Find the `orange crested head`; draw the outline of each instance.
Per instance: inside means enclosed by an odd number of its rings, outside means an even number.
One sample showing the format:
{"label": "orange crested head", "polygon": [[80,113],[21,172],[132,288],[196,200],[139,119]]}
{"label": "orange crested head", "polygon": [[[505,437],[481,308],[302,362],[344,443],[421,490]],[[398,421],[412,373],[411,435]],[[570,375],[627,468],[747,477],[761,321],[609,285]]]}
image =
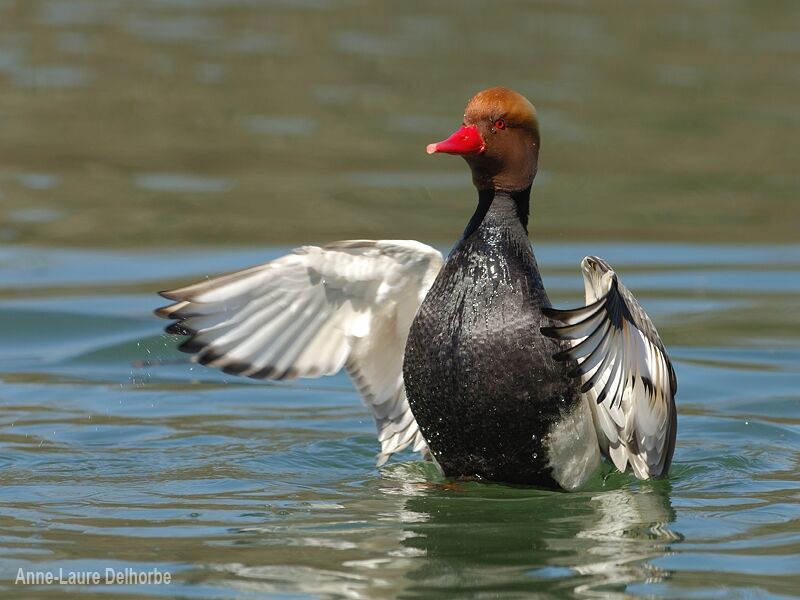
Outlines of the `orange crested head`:
{"label": "orange crested head", "polygon": [[492,189],[512,192],[530,188],[537,169],[540,140],[536,110],[530,101],[519,93],[504,87],[492,87],[476,94],[468,103],[464,113],[462,126],[447,139],[426,146],[428,154],[445,153],[463,156],[472,170],[473,182],[479,190]]}

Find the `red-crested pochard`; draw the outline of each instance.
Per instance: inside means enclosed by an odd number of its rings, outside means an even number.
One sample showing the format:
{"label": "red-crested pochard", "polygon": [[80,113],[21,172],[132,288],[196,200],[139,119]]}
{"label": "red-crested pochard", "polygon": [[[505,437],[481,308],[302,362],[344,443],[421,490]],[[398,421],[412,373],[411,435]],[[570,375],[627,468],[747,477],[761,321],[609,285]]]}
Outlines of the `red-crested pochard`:
{"label": "red-crested pochard", "polygon": [[658,333],[643,309],[605,260],[590,256],[581,261],[587,306],[569,311],[553,310],[541,280],[527,232],[531,186],[536,173],[540,142],[536,110],[525,97],[506,88],[496,87],[479,92],[468,102],[462,126],[446,140],[427,146],[427,152],[461,155],[468,163],[478,195],[477,208],[446,260],[431,246],[408,240],[363,240],[336,242],[323,247],[305,246],[268,263],[161,294],[175,303],[155,311],[159,316],[176,321],[166,331],[188,336],[179,349],[196,354],[196,361],[234,374],[263,379],[318,377],[346,369],[375,418],[381,449],[378,465],[408,446],[434,459],[446,475],[572,489],[580,488],[597,468],[602,453],[622,472],[628,467],[642,480],[668,473],[676,437],[675,374]]}

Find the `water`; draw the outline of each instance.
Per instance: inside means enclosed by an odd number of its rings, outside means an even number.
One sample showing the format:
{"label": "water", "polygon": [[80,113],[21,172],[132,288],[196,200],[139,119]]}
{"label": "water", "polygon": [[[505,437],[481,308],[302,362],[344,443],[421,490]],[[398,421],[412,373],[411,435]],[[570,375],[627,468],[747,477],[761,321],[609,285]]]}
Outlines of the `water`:
{"label": "water", "polygon": [[[98,252],[9,247],[0,249],[0,354],[2,547],[0,574],[9,597],[21,597],[13,583],[18,570],[159,569],[173,574],[170,586],[129,586],[89,589],[129,597],[266,598],[354,598],[523,597],[535,592],[563,597],[791,597],[797,592],[800,561],[799,455],[800,311],[796,298],[800,271],[800,246],[715,246],[660,244],[573,243],[536,245],[546,282],[557,304],[572,305],[580,295],[579,259],[591,251],[612,262],[652,315],[669,347],[679,379],[679,433],[673,469],[668,481],[643,483],[605,469],[584,492],[569,494],[491,484],[446,482],[432,466],[407,453],[379,471],[373,466],[377,446],[370,417],[345,376],[293,384],[259,384],[188,364],[150,311],[161,303],[154,290],[276,257],[286,249]],[[63,589],[42,586],[35,597],[63,596]]]}
{"label": "water", "polygon": [[61,247],[138,247],[240,243],[255,246],[366,238],[452,240],[458,235],[471,189],[460,159],[425,154],[425,145],[449,134],[458,126],[466,99],[482,88],[503,83],[529,96],[539,111],[543,143],[535,200],[540,238],[571,239],[798,242],[800,181],[797,176],[800,91],[800,4],[794,0],[700,0],[599,2],[539,0],[410,0],[375,4],[359,0],[0,0],[0,242],[45,244]]}
{"label": "water", "polygon": [[[789,598],[800,591],[800,245],[799,116],[800,3],[793,1],[556,2],[547,0],[365,2],[361,0],[0,0],[0,596],[11,598],[271,598],[507,598],[530,597]],[[274,258],[294,245],[352,238],[413,238],[447,247],[463,228],[475,200],[465,166],[459,158],[425,155],[424,146],[452,132],[471,93],[500,83],[527,94],[539,109],[543,147],[534,193],[532,235],[551,296],[559,306],[574,306],[581,296],[580,258],[597,253],[614,265],[657,323],[679,373],[679,438],[670,480],[644,484],[606,469],[581,493],[565,494],[498,485],[450,482],[408,453],[375,470],[377,446],[370,418],[345,376],[281,386],[236,379],[188,363],[150,311],[160,304],[154,291]],[[169,585],[19,587],[13,583],[19,569],[51,572],[161,569],[174,577]]]}

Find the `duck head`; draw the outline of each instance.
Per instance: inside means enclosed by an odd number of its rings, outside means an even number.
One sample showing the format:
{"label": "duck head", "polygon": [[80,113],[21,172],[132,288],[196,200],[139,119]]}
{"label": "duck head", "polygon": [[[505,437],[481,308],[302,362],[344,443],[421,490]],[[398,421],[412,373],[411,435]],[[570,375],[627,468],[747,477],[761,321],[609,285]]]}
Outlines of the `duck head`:
{"label": "duck head", "polygon": [[504,87],[494,87],[479,92],[468,103],[465,110],[462,126],[447,139],[427,146],[427,152],[431,154],[439,152],[463,156],[471,168],[474,186],[480,191],[489,190],[509,192],[516,192],[530,188],[537,170],[540,141],[537,116],[534,106],[521,94]]}

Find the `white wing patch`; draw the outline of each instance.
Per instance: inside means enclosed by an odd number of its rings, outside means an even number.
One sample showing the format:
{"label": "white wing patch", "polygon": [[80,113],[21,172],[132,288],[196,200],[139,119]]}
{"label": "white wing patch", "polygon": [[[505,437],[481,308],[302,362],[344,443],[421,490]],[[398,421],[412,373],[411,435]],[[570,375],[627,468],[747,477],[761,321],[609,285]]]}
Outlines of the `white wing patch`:
{"label": "white wing patch", "polygon": [[570,348],[555,355],[555,359],[578,362],[570,374],[581,379],[581,392],[590,400],[600,447],[620,471],[625,471],[629,463],[637,478],[645,479],[667,473],[674,449],[676,430],[676,410],[674,400],[677,384],[669,358],[654,326],[632,294],[625,288],[609,265],[597,257],[586,257],[582,263],[586,290],[587,306],[571,311],[546,310],[544,314],[565,324],[561,327],[543,328],[543,332],[550,337],[568,341]]}
{"label": "white wing patch", "polygon": [[443,263],[440,252],[419,242],[358,240],[334,243],[324,247],[305,246],[268,263],[161,294],[175,303],[155,311],[158,316],[176,321],[165,330],[190,337],[178,348],[196,354],[196,361],[232,374],[261,379],[285,379],[331,375],[345,368],[375,417],[381,448],[378,465],[410,445],[416,452],[428,450],[408,405],[402,375],[403,354],[411,322]]}

